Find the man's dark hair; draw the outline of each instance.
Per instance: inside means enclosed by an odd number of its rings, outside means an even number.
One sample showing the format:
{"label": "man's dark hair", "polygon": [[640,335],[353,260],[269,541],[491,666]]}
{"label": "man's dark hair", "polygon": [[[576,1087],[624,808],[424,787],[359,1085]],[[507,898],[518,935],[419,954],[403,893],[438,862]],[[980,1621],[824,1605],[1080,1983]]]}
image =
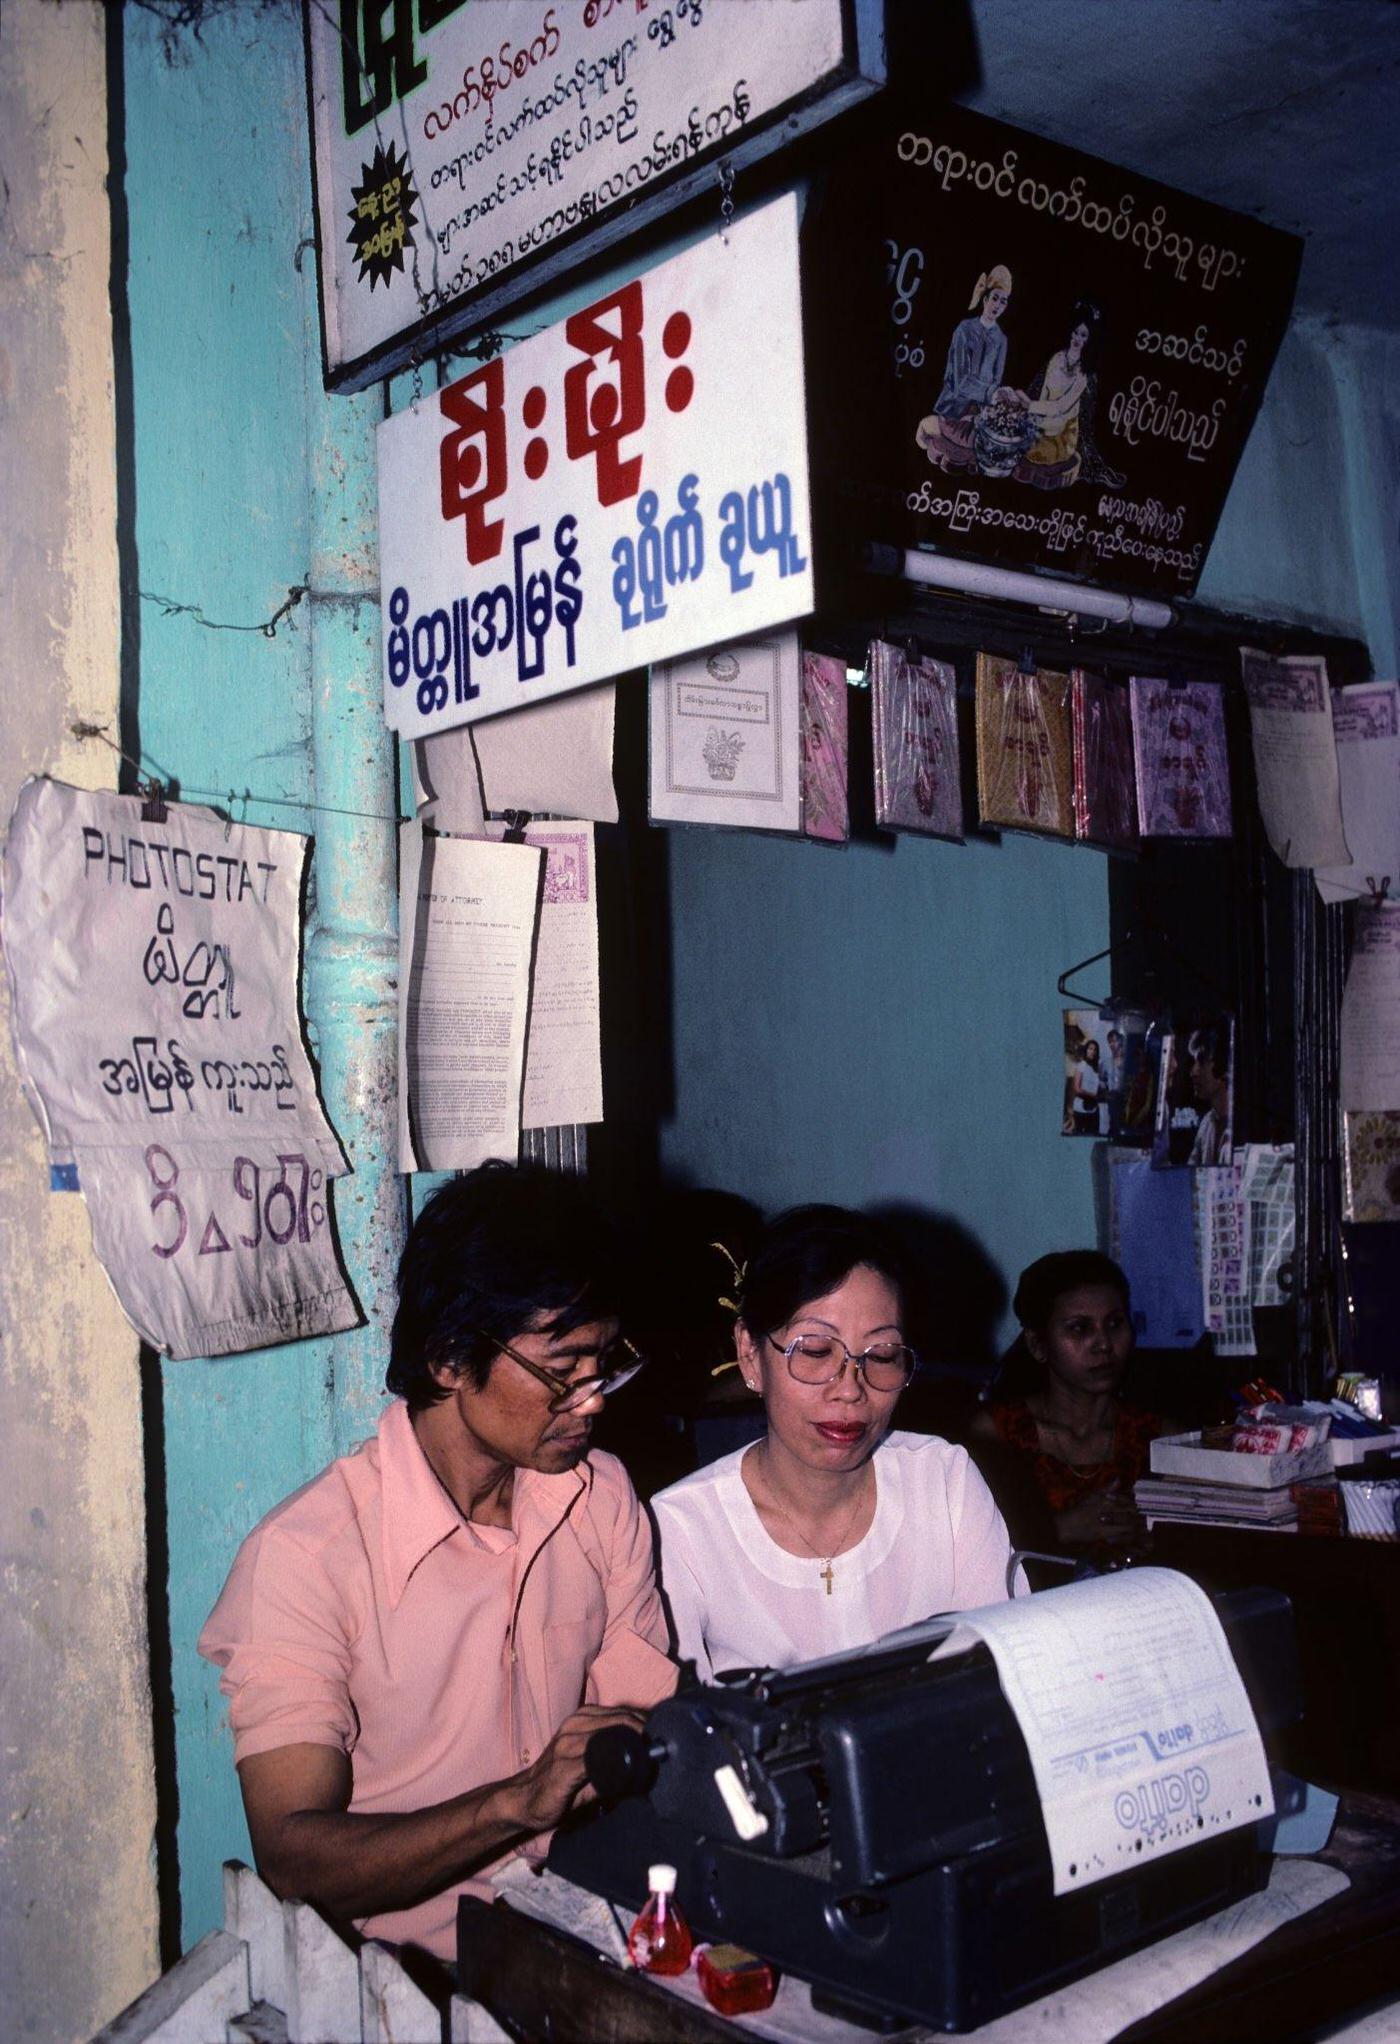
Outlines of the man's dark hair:
{"label": "man's dark hair", "polygon": [[1187,1040],[1188,1061],[1200,1056],[1209,1063],[1218,1079],[1229,1080],[1229,1032],[1227,1027],[1218,1025],[1204,1025],[1190,1031]]}
{"label": "man's dark hair", "polygon": [[1013,1310],[1020,1325],[1040,1334],[1047,1325],[1057,1300],[1065,1293],[1087,1287],[1102,1287],[1119,1291],[1126,1307],[1131,1299],[1127,1277],[1116,1261],[1096,1250],[1083,1249],[1048,1254],[1023,1270],[1013,1300]]}
{"label": "man's dark hair", "polygon": [[394,1320],[386,1387],[418,1411],[450,1395],[432,1377],[430,1365],[452,1361],[477,1388],[483,1386],[498,1354],[493,1342],[509,1342],[536,1323],[557,1337],[589,1322],[621,1315],[624,1293],[621,1247],[613,1229],[581,1179],[536,1168],[492,1162],[445,1184],[428,1200],[411,1229],[398,1270],[399,1301]]}
{"label": "man's dark hair", "polygon": [[837,1289],[856,1267],[868,1266],[892,1283],[903,1304],[907,1291],[901,1253],[880,1224],[863,1213],[831,1205],[807,1205],[779,1215],[761,1237],[749,1261],[739,1302],[742,1322],[753,1336],[764,1336],[787,1324],[803,1307]]}

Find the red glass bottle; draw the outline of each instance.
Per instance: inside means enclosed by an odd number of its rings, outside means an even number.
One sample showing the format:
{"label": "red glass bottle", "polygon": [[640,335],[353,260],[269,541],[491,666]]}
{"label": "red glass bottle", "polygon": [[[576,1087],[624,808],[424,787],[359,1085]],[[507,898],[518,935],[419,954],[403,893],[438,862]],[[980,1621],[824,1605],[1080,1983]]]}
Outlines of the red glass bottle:
{"label": "red glass bottle", "polygon": [[674,1900],[677,1875],[674,1867],[658,1863],[648,1869],[649,1898],[628,1933],[627,1948],[633,1963],[638,1969],[664,1976],[679,1975],[688,1969],[692,1951],[691,1934]]}

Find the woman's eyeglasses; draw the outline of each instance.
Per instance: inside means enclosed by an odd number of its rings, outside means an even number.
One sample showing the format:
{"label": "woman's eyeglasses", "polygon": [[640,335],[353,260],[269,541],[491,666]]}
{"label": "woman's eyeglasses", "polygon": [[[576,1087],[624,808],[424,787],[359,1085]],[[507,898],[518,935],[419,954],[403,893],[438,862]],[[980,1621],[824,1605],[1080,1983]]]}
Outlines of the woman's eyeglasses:
{"label": "woman's eyeglasses", "polygon": [[796,1381],[810,1385],[824,1385],[840,1379],[848,1365],[856,1372],[862,1374],[870,1390],[889,1391],[902,1389],[911,1377],[917,1361],[914,1350],[902,1343],[877,1343],[856,1355],[838,1336],[805,1333],[784,1344],[771,1334],[767,1338],[784,1356],[790,1373]]}
{"label": "woman's eyeglasses", "polygon": [[553,1393],[549,1409],[557,1414],[576,1410],[597,1395],[607,1398],[632,1379],[644,1366],[645,1360],[625,1338],[620,1338],[599,1354],[600,1371],[583,1379],[574,1379],[549,1370],[523,1355],[508,1344],[475,1329],[480,1338],[522,1367]]}

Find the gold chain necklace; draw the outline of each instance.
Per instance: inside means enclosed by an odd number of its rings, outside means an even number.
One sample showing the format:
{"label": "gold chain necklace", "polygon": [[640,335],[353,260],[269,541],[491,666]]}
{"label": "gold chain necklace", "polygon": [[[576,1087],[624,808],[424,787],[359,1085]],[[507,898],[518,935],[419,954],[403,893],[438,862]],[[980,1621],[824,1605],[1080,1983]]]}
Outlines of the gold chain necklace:
{"label": "gold chain necklace", "polygon": [[857,1497],[856,1506],[848,1518],[830,1553],[824,1554],[813,1544],[791,1516],[769,1493],[768,1505],[798,1537],[811,1555],[823,1564],[818,1574],[825,1587],[825,1593],[829,1598],[833,1593],[834,1574],[833,1561],[842,1551],[863,1506],[864,1497],[863,1492]]}

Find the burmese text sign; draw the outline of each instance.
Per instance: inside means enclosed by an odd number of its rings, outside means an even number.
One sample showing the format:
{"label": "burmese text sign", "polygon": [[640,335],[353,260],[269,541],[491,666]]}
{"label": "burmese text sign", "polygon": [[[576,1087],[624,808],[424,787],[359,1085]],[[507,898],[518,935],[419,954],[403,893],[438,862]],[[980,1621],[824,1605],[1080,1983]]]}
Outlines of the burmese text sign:
{"label": "burmese text sign", "polygon": [[385,718],[392,728],[415,737],[518,707],[725,639],[805,616],[813,602],[795,199],[789,196],[732,225],[384,422],[379,429],[379,517]]}

